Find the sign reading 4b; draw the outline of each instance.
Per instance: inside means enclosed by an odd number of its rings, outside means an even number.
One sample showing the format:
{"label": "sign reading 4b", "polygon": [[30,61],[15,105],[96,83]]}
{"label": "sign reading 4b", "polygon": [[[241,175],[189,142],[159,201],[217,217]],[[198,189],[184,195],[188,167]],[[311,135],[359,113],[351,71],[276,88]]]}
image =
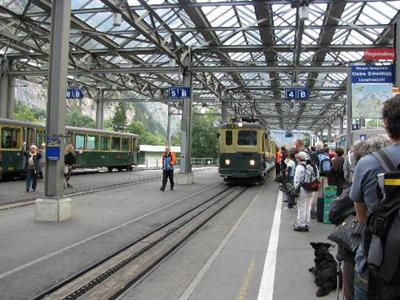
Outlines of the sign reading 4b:
{"label": "sign reading 4b", "polygon": [[191,95],[191,89],[188,87],[172,87],[168,89],[168,98],[171,99],[178,99],[189,98]]}
{"label": "sign reading 4b", "polygon": [[305,87],[303,88],[286,88],[285,91],[285,99],[288,100],[308,100],[309,98],[309,89]]}

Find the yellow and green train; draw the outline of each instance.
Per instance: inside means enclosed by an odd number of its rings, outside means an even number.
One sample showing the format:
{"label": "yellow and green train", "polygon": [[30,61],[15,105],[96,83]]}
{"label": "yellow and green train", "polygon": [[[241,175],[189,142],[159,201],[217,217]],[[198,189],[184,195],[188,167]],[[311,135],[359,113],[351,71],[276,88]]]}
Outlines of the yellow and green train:
{"label": "yellow and green train", "polygon": [[244,179],[256,182],[263,182],[269,172],[275,165],[275,153],[276,145],[270,138],[268,133],[262,125],[255,123],[228,123],[221,125],[219,133],[219,146],[220,150],[219,157],[219,174],[223,177],[226,182],[239,181]]}
{"label": "yellow and green train", "polygon": [[[106,131],[102,130],[71,127],[65,127],[65,143],[74,145],[76,153],[76,168],[91,168],[106,167],[110,171],[115,168],[120,171],[123,169],[132,170],[133,166],[137,165],[139,148],[139,136],[132,134]],[[0,118],[0,152],[2,159],[1,163],[2,171],[2,177],[19,174],[23,172],[24,164],[24,157],[22,153],[25,141],[27,146],[34,144],[40,149],[46,142],[46,130],[44,126],[27,122]]]}

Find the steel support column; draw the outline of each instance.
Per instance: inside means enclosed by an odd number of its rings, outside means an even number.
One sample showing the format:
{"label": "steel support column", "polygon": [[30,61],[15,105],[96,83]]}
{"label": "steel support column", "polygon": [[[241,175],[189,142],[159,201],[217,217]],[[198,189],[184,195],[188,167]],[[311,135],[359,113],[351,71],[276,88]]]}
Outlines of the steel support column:
{"label": "steel support column", "polygon": [[399,16],[396,21],[395,41],[395,45],[394,45],[396,53],[396,57],[395,70],[395,86],[400,87],[400,43],[400,16]]}
{"label": "steel support column", "polygon": [[347,118],[346,135],[346,153],[351,149],[352,143],[352,94],[352,90],[351,71],[351,67],[349,67],[347,78],[347,90],[346,111]]}
{"label": "steel support column", "polygon": [[14,77],[9,77],[8,82],[9,82],[8,89],[7,111],[7,118],[12,119],[13,119],[14,115],[15,107],[15,83],[16,81]]}
{"label": "steel support column", "polygon": [[172,106],[168,105],[168,110],[167,114],[168,112],[167,121],[167,130],[166,141],[166,145],[171,145],[171,117],[172,119],[171,111],[171,107]]}
{"label": "steel support column", "polygon": [[328,143],[332,142],[332,125],[329,125],[328,128]]}
{"label": "steel support column", "polygon": [[226,97],[226,94],[228,94],[224,91],[222,94],[223,98],[221,101],[221,123],[227,123],[227,117],[228,119],[227,112],[227,104],[229,104],[225,101]]}
{"label": "steel support column", "polygon": [[63,198],[64,194],[64,167],[65,125],[66,97],[68,62],[69,41],[71,10],[71,0],[52,0],[51,21],[50,46],[50,56],[48,93],[47,114],[47,137],[52,139],[60,141],[60,155],[59,160],[46,160],[45,199],[39,199],[36,202],[35,215],[36,220],[43,221],[62,221],[71,218],[71,198]]}
{"label": "steel support column", "polygon": [[103,97],[103,93],[102,91],[98,91],[97,95],[96,104],[96,128],[101,130],[103,129],[104,121],[104,106]]}
{"label": "steel support column", "polygon": [[339,134],[342,135],[344,131],[344,127],[343,124],[344,120],[343,116],[340,116],[339,119]]}
{"label": "steel support column", "polygon": [[[192,123],[192,109],[193,95],[191,92],[191,97],[183,99],[183,109],[181,123],[181,151],[180,172],[181,174],[188,175],[192,174],[191,161],[191,145]],[[182,75],[183,79],[183,86],[192,88],[192,75],[190,71],[192,57],[190,52],[183,58],[184,67]]]}
{"label": "steel support column", "polygon": [[0,59],[0,69],[1,67],[0,74],[0,117],[5,118],[7,117],[7,110],[9,95],[9,88],[10,84],[8,72],[9,66],[9,62],[6,58],[2,63]]}

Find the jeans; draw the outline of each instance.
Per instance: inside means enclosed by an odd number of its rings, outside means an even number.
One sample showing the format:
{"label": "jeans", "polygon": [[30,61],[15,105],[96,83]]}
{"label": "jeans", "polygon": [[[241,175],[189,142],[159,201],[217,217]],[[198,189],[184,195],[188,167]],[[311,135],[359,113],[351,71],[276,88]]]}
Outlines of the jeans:
{"label": "jeans", "polygon": [[168,177],[169,179],[171,188],[173,188],[174,184],[174,181],[173,176],[174,170],[163,170],[163,172],[162,187],[160,188],[164,189],[167,183]]}
{"label": "jeans", "polygon": [[357,300],[366,300],[368,299],[367,295],[368,293],[368,271],[365,271],[361,273],[355,271],[354,282],[354,299]]}
{"label": "jeans", "polygon": [[32,184],[32,189],[35,190],[36,190],[37,184],[37,178],[38,176],[36,171],[34,170],[26,170],[26,190],[29,191]]}
{"label": "jeans", "polygon": [[310,225],[310,216],[311,206],[313,198],[313,192],[311,192],[305,191],[302,187],[300,190],[300,194],[297,201],[297,206],[298,210],[297,217],[297,225],[300,226]]}

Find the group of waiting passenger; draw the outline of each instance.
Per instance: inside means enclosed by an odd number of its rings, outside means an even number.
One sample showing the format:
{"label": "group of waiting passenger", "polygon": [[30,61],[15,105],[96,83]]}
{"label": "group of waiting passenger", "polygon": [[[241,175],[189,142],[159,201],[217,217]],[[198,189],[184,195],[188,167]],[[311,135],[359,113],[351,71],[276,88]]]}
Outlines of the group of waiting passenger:
{"label": "group of waiting passenger", "polygon": [[[45,149],[45,143],[40,150],[35,144],[30,145],[28,150],[26,142],[24,142],[23,145],[24,164],[24,168],[26,176],[26,192],[36,191],[38,178],[42,178],[45,179],[45,164],[46,160]],[[68,144],[65,148],[64,165],[65,163],[64,172],[64,181],[65,179],[64,187],[73,188],[69,181],[74,167],[76,163],[75,152],[74,146],[72,144]]]}
{"label": "group of waiting passenger", "polygon": [[[338,242],[338,260],[343,262],[342,272],[343,278],[343,299],[353,299],[357,300],[372,299],[392,300],[400,299],[400,95],[386,101],[382,111],[382,115],[387,135],[372,136],[365,141],[357,141],[345,157],[341,148],[329,151],[326,145],[319,143],[309,149],[305,148],[303,140],[297,140],[293,149],[288,150],[283,147],[276,154],[277,180],[283,182],[281,187],[287,194],[288,209],[294,208],[297,201],[297,221],[292,228],[296,231],[308,232],[312,213],[315,209],[317,197],[321,197],[323,188],[326,184],[336,186],[338,198],[330,205],[336,209],[330,212],[330,220],[345,220],[353,214],[356,216],[354,225],[362,229],[360,238],[355,235],[351,242],[356,242],[356,251],[350,251],[347,246],[348,242]],[[335,225],[345,224],[338,221]],[[311,185],[314,190],[310,190]]]}

